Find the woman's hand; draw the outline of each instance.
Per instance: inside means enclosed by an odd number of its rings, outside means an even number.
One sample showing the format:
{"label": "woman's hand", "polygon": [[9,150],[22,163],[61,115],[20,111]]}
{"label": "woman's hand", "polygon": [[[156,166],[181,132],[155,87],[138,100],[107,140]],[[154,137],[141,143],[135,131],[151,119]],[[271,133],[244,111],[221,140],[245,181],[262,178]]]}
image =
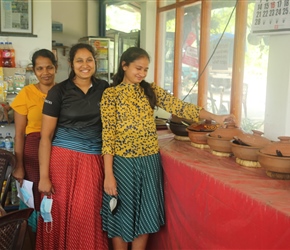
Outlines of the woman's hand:
{"label": "woman's hand", "polygon": [[235,116],[232,114],[228,114],[230,115],[215,115],[215,117],[213,118],[216,122],[222,126],[230,123],[235,124]]}
{"label": "woman's hand", "polygon": [[12,174],[13,178],[17,180],[19,182],[20,186],[21,188],[22,186],[23,180],[25,175],[25,171],[23,167],[24,166],[16,166],[16,167]]}
{"label": "woman's hand", "polygon": [[109,174],[111,175],[105,176],[104,183],[104,190],[107,194],[112,196],[116,196],[118,195],[117,188],[117,183],[115,178],[113,174]]}
{"label": "woman's hand", "polygon": [[213,120],[215,121],[222,126],[227,125],[224,123],[231,123],[235,124],[235,116],[233,114],[221,115],[214,114],[205,110],[206,109],[202,109],[200,112],[200,119]]}
{"label": "woman's hand", "polygon": [[39,182],[38,188],[39,192],[43,193],[43,194],[48,196],[55,193],[54,190],[54,189],[51,182],[49,178],[41,178]]}

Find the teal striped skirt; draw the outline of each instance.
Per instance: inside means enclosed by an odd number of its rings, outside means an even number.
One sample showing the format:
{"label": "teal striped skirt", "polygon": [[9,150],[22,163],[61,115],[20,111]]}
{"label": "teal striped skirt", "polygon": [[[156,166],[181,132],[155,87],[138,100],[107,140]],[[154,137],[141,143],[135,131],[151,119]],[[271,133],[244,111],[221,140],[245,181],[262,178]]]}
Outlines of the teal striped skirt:
{"label": "teal striped skirt", "polygon": [[[38,216],[39,218],[40,213],[41,212],[39,212],[35,210],[34,210],[28,219],[28,225],[31,226],[32,230],[32,232],[36,232],[37,230]],[[24,202],[20,200],[19,203],[19,210],[25,209],[29,208],[28,207]]]}
{"label": "teal striped skirt", "polygon": [[163,174],[160,156],[160,154],[157,154],[148,156],[132,158],[126,158],[118,156],[114,156],[114,164],[113,169],[117,184],[119,204],[116,213],[113,215],[110,210],[109,203],[112,197],[104,193],[101,213],[103,226],[103,230],[107,232],[109,238],[117,237],[122,237],[125,242],[131,242],[140,235],[157,232],[164,223],[164,206],[163,183]]}

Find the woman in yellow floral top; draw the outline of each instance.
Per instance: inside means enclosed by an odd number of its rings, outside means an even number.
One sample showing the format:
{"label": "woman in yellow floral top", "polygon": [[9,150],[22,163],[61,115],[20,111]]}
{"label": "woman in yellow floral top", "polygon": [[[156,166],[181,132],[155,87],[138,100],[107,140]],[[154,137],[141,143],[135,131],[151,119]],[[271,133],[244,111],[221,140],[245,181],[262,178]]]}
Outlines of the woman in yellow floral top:
{"label": "woman in yellow floral top", "polygon": [[[103,206],[102,210],[103,230],[108,232],[108,236],[112,239],[114,249],[127,249],[128,242],[132,242],[132,249],[145,249],[149,234],[157,232],[164,223],[164,207],[162,167],[160,158],[156,128],[153,113],[156,105],[177,116],[195,120],[202,119],[214,120],[219,123],[223,123],[227,119],[233,119],[233,115],[226,115],[220,116],[210,113],[198,106],[179,100],[155,84],[150,84],[145,81],[149,64],[149,54],[141,48],[132,47],[123,53],[117,73],[114,77],[113,86],[105,90],[101,102],[101,111],[103,127],[103,144],[102,151],[104,158],[105,172]],[[117,198],[118,204],[114,211],[110,202],[113,197]]]}

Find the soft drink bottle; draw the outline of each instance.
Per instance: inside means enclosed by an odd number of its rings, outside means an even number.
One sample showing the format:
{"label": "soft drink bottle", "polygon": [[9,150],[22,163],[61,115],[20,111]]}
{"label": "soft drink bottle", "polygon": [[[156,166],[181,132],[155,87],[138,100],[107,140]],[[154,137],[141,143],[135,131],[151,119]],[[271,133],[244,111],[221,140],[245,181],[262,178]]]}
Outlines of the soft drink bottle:
{"label": "soft drink bottle", "polygon": [[3,55],[4,43],[2,42],[0,42],[0,67],[3,67]]}
{"label": "soft drink bottle", "polygon": [[8,42],[5,42],[2,55],[2,67],[11,67],[10,53],[9,46]]}
{"label": "soft drink bottle", "polygon": [[14,48],[11,41],[10,43],[9,41],[8,46],[8,48],[10,52],[10,57],[11,67],[15,67],[16,63],[15,62],[15,52]]}

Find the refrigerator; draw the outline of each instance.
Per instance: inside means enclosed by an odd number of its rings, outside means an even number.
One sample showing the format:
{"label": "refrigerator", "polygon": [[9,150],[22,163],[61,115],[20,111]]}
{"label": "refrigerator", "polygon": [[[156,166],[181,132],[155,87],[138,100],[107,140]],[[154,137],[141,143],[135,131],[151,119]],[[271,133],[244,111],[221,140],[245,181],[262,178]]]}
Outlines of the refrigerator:
{"label": "refrigerator", "polygon": [[79,42],[86,43],[90,44],[91,45],[95,48],[97,56],[96,60],[97,64],[96,69],[96,77],[102,79],[106,80],[110,83],[111,83],[111,79],[114,73],[114,41],[113,41],[109,38],[102,38],[90,36],[86,37],[79,38]]}
{"label": "refrigerator", "polygon": [[128,49],[130,47],[140,47],[140,30],[134,30],[128,33],[112,29],[108,30],[106,30],[106,37],[111,38],[114,42],[114,59],[115,71],[117,71],[117,66],[118,68],[120,58],[124,51]]}

